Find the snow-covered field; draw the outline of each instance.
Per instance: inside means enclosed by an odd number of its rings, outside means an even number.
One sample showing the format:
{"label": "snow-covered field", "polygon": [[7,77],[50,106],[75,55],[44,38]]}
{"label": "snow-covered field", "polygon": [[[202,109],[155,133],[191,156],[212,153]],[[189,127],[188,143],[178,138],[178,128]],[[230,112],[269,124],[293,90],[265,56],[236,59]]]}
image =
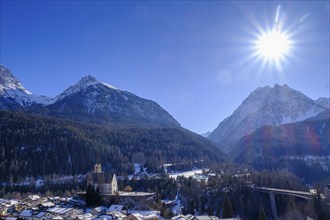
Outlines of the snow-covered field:
{"label": "snow-covered field", "polygon": [[178,176],[182,176],[188,178],[193,176],[197,174],[202,174],[203,172],[203,170],[201,169],[197,169],[195,170],[188,171],[184,172],[174,173],[169,173],[169,177],[175,179],[177,179]]}

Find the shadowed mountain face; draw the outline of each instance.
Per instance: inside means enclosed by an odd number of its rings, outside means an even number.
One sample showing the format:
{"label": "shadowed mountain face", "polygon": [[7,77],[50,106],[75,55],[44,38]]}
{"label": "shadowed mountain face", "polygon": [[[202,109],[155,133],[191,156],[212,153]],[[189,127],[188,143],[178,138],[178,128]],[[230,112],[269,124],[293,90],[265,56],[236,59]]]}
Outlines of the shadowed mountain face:
{"label": "shadowed mountain face", "polygon": [[231,154],[233,157],[235,162],[247,164],[251,165],[258,169],[288,169],[298,175],[306,179],[310,178],[314,175],[319,175],[317,178],[326,176],[325,172],[330,172],[328,162],[325,163],[321,162],[330,156],[330,135],[329,124],[330,120],[329,111],[327,110],[318,115],[301,122],[291,123],[279,126],[262,126],[252,133],[242,138],[232,149]]}
{"label": "shadowed mountain face", "polygon": [[245,135],[249,134],[262,126],[269,125],[275,126],[295,122],[302,121],[310,117],[312,117],[327,109],[324,107],[319,105],[309,98],[300,92],[290,88],[286,85],[282,86],[276,85],[273,88],[268,86],[257,89],[249,95],[235,111],[228,117],[222,121],[219,126],[207,137],[223,145],[228,146],[224,150],[228,152],[231,150],[230,145],[235,142],[240,140]]}

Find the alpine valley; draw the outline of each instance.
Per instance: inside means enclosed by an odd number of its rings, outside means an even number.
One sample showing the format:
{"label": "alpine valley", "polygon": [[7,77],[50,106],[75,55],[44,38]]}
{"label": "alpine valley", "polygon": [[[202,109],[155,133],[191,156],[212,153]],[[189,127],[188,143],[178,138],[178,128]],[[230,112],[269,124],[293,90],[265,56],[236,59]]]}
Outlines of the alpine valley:
{"label": "alpine valley", "polygon": [[[0,66],[0,217],[20,217],[27,213],[33,213],[21,219],[35,219],[42,214],[49,214],[53,210],[82,210],[88,215],[79,219],[105,219],[103,212],[97,211],[105,207],[126,207],[131,210],[138,210],[144,213],[154,212],[159,213],[156,217],[131,217],[135,219],[304,219],[328,219],[330,211],[326,200],[321,198],[320,194],[326,191],[330,174],[330,157],[329,98],[321,98],[314,100],[286,85],[267,86],[254,90],[231,115],[222,121],[214,131],[200,135],[194,133],[182,127],[179,122],[157,103],[99,81],[89,74],[55,97],[38,96],[29,92],[4,65]],[[5,199],[22,198],[12,210],[7,208],[13,203]],[[119,216],[116,208],[113,213],[109,211],[106,215],[118,216],[106,219],[126,219]],[[53,198],[55,208],[42,207],[45,202]],[[78,219],[77,217],[56,216],[56,219]],[[29,195],[36,192],[41,196]],[[58,195],[66,198],[56,199]],[[34,201],[30,198],[41,198]]]}
{"label": "alpine valley", "polygon": [[[251,166],[256,169],[281,170],[288,170],[297,175],[310,181],[321,179],[330,173],[330,163],[328,162],[330,154],[329,127],[329,98],[321,98],[314,100],[286,85],[265,86],[252,92],[232,114],[221,122],[217,128],[205,137],[183,128],[170,114],[154,101],[148,100],[99,81],[89,74],[57,96],[52,98],[32,94],[23,86],[5,66],[0,65],[0,133],[0,158],[1,182],[11,178],[15,180],[29,176],[44,176],[53,174],[68,175],[86,173],[97,160],[119,175],[126,175],[133,171],[134,158],[142,158],[143,164],[149,171],[154,171],[166,164],[179,164],[181,169],[190,169],[194,167],[207,168],[230,160],[235,163]],[[307,173],[314,173],[313,177]]]}

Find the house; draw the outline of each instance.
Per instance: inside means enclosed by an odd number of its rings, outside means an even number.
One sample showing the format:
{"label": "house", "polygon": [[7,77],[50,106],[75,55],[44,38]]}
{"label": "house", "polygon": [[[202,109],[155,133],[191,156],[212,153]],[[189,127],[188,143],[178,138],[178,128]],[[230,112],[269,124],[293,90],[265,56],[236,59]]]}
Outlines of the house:
{"label": "house", "polygon": [[138,219],[149,220],[158,220],[160,215],[160,212],[158,211],[149,211],[134,210],[130,210],[130,213],[132,213],[125,218],[125,219],[140,220]]}
{"label": "house", "polygon": [[43,200],[40,196],[36,195],[31,195],[27,197],[22,201],[25,204],[29,204],[29,206],[36,206],[43,202]]}
{"label": "house", "polygon": [[44,202],[39,205],[40,210],[41,209],[45,209],[45,210],[52,207],[55,207],[55,204],[51,202],[47,201],[49,202]]}
{"label": "house", "polygon": [[94,218],[94,220],[113,220],[112,216],[108,215],[102,215],[97,218]]}
{"label": "house", "polygon": [[32,218],[35,220],[45,220],[52,219],[52,217],[55,217],[49,213],[45,212],[41,212],[37,214]]}
{"label": "house", "polygon": [[64,219],[72,218],[76,218],[76,216],[82,214],[82,211],[77,209],[69,208],[63,208],[56,207],[52,208],[46,209],[48,210],[46,211],[56,217],[60,217]]}
{"label": "house", "polygon": [[88,213],[81,215],[77,215],[76,219],[79,220],[90,220],[94,219],[93,215],[89,213]]}
{"label": "house", "polygon": [[22,211],[18,216],[20,219],[29,220],[33,220],[33,216],[34,212],[33,210],[28,210],[26,209]]}
{"label": "house", "polygon": [[102,171],[102,169],[101,164],[96,163],[98,164],[95,164],[94,169],[92,173],[87,173],[86,176],[87,181],[87,185],[92,185],[94,188],[96,191],[98,187],[101,195],[109,194],[113,195],[120,191],[118,191],[118,187],[117,178],[115,174],[111,175],[110,173],[106,173]]}
{"label": "house", "polygon": [[126,215],[121,212],[115,211],[111,211],[113,212],[107,212],[107,216],[108,215],[112,216],[113,219],[122,219],[126,217]]}

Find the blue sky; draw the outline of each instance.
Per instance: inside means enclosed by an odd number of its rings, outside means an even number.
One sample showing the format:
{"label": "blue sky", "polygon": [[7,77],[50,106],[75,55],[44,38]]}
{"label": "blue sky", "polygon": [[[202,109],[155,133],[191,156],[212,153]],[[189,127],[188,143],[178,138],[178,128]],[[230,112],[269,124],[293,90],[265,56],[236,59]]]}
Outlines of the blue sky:
{"label": "blue sky", "polygon": [[[179,121],[183,127],[199,133],[213,130],[225,117],[229,116],[256,87],[278,84],[287,84],[314,99],[321,97],[329,97],[329,1],[158,1],[1,1],[1,41],[0,62],[9,68],[28,90],[39,95],[55,96],[87,74],[91,74],[100,80],[148,99],[156,101]],[[254,43],[261,31],[265,31],[273,27],[276,11],[281,4],[281,28],[288,33],[292,42],[292,48],[286,58],[281,61],[280,68],[272,62],[265,63],[264,59],[255,57]]]}

